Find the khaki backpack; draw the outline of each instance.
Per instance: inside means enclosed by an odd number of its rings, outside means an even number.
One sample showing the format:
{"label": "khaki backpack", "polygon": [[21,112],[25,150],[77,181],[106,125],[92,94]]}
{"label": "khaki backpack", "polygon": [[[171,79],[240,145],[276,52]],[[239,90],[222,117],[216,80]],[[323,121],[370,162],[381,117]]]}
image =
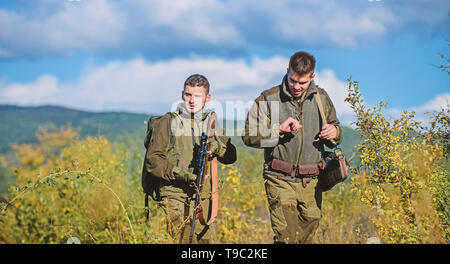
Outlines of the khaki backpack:
{"label": "khaki backpack", "polygon": [[163,116],[171,113],[169,112],[164,115],[160,116],[154,116],[149,118],[147,125],[147,129],[146,136],[144,141],[144,145],[146,149],[146,152],[144,157],[144,161],[142,169],[141,182],[142,187],[145,194],[145,213],[146,221],[148,221],[149,213],[148,200],[148,196],[151,196],[154,201],[161,201],[160,192],[160,179],[149,173],[147,171],[145,168],[146,159],[148,151],[151,146],[152,141],[153,127],[157,127],[161,121]]}

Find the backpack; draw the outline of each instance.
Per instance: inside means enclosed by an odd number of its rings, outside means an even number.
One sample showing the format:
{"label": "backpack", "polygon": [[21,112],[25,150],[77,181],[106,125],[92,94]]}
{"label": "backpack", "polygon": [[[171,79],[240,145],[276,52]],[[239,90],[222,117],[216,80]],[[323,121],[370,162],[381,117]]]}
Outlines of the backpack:
{"label": "backpack", "polygon": [[[163,116],[154,116],[149,118],[147,125],[147,129],[146,136],[144,141],[144,145],[146,149],[146,152],[144,158],[144,162],[142,168],[141,184],[143,189],[143,192],[147,195],[145,196],[146,202],[146,210],[148,210],[148,196],[151,196],[154,201],[161,201],[160,192],[160,179],[157,177],[147,172],[145,168],[145,164],[147,160],[147,154],[152,145],[152,139],[153,127],[157,127],[161,121]],[[171,113],[169,111],[166,115]]]}

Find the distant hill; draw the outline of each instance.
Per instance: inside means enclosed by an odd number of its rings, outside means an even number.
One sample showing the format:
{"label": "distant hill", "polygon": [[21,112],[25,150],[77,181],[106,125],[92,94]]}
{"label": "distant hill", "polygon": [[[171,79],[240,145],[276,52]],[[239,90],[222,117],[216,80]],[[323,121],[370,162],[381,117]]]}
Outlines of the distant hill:
{"label": "distant hill", "polygon": [[112,140],[126,133],[138,133],[145,137],[146,126],[144,122],[150,117],[145,114],[138,114],[122,112],[103,112],[99,113],[76,110],[64,107],[56,106],[48,106],[26,107],[7,105],[0,105],[0,153],[4,153],[8,151],[13,143],[33,143],[37,141],[35,134],[40,126],[47,126],[52,124],[57,127],[71,125],[80,129],[81,136],[102,134]]}

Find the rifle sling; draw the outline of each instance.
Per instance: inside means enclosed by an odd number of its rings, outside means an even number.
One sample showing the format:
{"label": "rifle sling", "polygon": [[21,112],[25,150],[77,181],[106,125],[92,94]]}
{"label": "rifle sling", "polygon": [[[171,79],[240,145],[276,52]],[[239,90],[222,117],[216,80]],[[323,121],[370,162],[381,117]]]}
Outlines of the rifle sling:
{"label": "rifle sling", "polygon": [[[204,180],[207,180],[210,175],[211,183],[211,189],[210,208],[209,209],[210,213],[210,217],[206,222],[203,213],[203,209],[199,203],[196,209],[197,216],[199,220],[202,225],[211,225],[215,220],[217,216],[218,208],[218,170],[217,157],[213,156],[211,159],[207,159],[207,162],[210,161],[210,167],[209,165],[210,174],[204,173]],[[215,126],[215,117],[216,117],[213,111],[209,120],[208,133],[209,138],[214,136]],[[216,139],[219,140],[221,139]]]}

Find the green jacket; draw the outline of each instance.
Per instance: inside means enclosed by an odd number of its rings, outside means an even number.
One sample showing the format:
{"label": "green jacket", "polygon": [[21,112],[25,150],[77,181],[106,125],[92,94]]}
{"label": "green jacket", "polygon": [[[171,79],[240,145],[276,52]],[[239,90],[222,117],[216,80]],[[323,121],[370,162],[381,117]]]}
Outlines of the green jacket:
{"label": "green jacket", "polygon": [[[338,145],[341,141],[342,135],[334,106],[325,90],[319,87],[312,81],[306,92],[305,99],[301,102],[292,96],[288,89],[287,82],[287,77],[285,76],[281,84],[265,91],[256,99],[247,116],[244,133],[242,137],[243,141],[247,146],[264,149],[265,164],[268,164],[274,158],[294,164],[312,164],[322,160],[323,145],[333,146],[329,141],[319,139],[317,135],[319,134],[322,124],[317,104],[314,98],[314,94],[318,92],[321,98],[328,123],[337,127],[337,137],[335,140]],[[302,126],[302,128],[291,133],[287,133],[280,136],[278,132],[280,124],[285,121],[288,117],[296,118]]]}
{"label": "green jacket", "polygon": [[[149,149],[145,157],[144,168],[147,172],[157,177],[167,181],[175,180],[174,171],[188,170],[193,171],[193,167],[195,163],[195,145],[199,145],[199,137],[202,132],[207,132],[211,110],[201,110],[193,116],[180,104],[177,110],[172,113],[168,113],[162,117],[157,127],[154,127]],[[225,164],[230,164],[236,161],[236,149],[231,143],[230,137],[223,136],[221,126],[215,121],[215,134],[222,143],[222,155],[218,155],[218,161]]]}

